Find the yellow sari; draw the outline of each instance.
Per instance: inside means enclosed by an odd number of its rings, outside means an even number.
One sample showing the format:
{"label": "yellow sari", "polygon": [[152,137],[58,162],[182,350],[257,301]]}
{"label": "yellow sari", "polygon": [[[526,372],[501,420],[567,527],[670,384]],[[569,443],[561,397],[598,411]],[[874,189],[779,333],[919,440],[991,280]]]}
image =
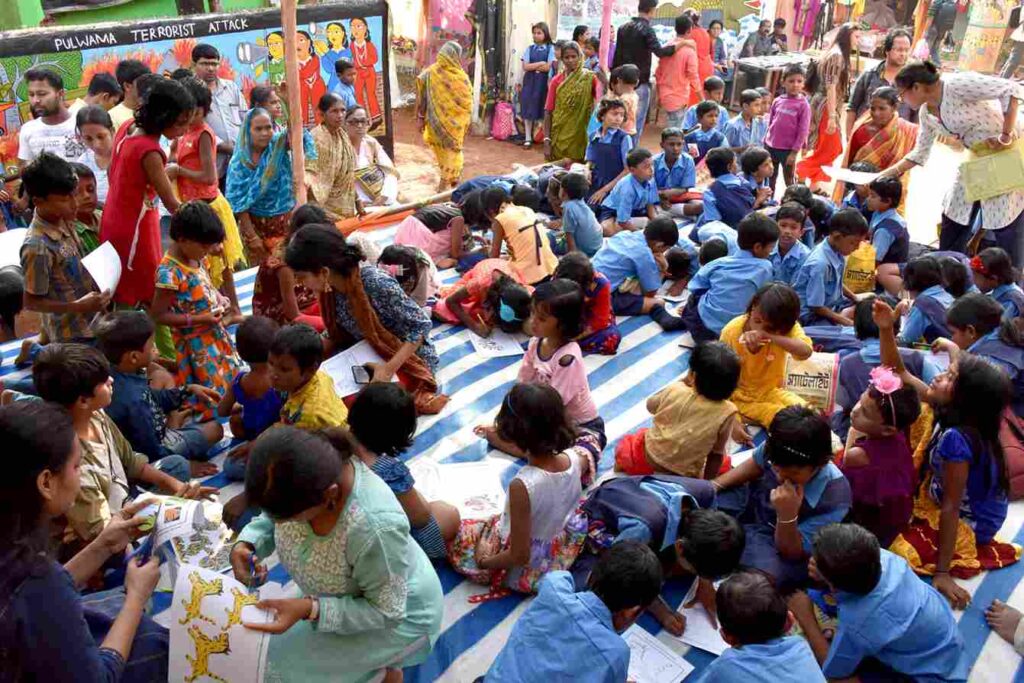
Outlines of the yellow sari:
{"label": "yellow sari", "polygon": [[[903,159],[916,145],[919,127],[895,115],[888,124],[877,132],[857,150],[856,154],[852,159],[850,152],[853,145],[848,143],[844,152],[841,168],[848,168],[851,164],[861,161],[869,162],[883,170]],[[856,122],[850,136],[851,141],[855,139],[862,128],[871,122],[870,112],[865,112]],[[846,194],[845,182],[836,182],[833,194],[833,202],[838,205]],[[907,173],[901,177],[903,191],[899,211],[903,213],[911,174]]]}
{"label": "yellow sari", "polygon": [[557,160],[567,158],[577,161],[583,161],[586,155],[587,141],[587,126],[594,104],[594,86],[595,74],[581,66],[575,72],[565,74],[564,80],[556,86],[555,102],[550,129],[552,159]]}
{"label": "yellow sari", "polygon": [[417,90],[419,98],[426,103],[426,120],[422,139],[432,148],[436,157],[442,179],[451,184],[457,183],[461,177],[464,163],[463,152],[463,143],[469,127],[472,105],[472,86],[461,64],[462,48],[453,40],[442,47],[434,64],[423,71],[417,79]]}

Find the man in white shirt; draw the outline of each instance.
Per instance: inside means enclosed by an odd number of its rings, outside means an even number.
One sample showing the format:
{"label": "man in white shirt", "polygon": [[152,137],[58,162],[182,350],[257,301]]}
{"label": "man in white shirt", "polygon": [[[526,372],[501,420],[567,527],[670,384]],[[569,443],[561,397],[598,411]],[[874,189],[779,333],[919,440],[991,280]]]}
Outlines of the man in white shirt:
{"label": "man in white shirt", "polygon": [[218,73],[221,63],[221,57],[218,50],[212,45],[201,43],[193,47],[192,56],[193,68],[196,76],[208,86],[212,94],[212,106],[206,119],[217,138],[217,170],[223,187],[228,164],[235,147],[244,115],[247,109],[243,94],[238,86],[234,81],[219,78]]}
{"label": "man in white shirt", "polygon": [[62,77],[50,68],[38,67],[25,73],[30,107],[35,118],[21,126],[19,133],[18,161],[21,169],[45,151],[53,153],[70,162],[78,159],[86,150],[77,138],[74,118],[68,111],[64,98],[64,87]]}
{"label": "man in white shirt", "polygon": [[109,110],[115,132],[126,122],[134,118],[134,113],[141,105],[141,100],[137,88],[137,80],[142,76],[151,72],[148,66],[138,60],[129,59],[120,61],[116,68],[115,77],[123,92],[124,97],[121,103]]}

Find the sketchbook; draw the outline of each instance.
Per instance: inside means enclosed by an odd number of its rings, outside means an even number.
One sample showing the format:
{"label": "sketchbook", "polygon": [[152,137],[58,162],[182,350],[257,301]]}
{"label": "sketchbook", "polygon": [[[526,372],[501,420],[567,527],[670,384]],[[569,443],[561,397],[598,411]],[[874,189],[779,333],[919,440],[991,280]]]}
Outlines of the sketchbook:
{"label": "sketchbook", "polygon": [[631,653],[627,679],[635,683],[677,683],[683,680],[694,670],[694,666],[677,654],[670,648],[641,627],[635,624],[621,635],[629,646]]}

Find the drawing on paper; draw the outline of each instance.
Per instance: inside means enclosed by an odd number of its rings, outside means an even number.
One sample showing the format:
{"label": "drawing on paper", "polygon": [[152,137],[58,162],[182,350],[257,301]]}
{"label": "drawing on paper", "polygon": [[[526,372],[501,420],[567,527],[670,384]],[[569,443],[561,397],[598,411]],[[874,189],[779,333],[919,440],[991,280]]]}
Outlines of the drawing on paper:
{"label": "drawing on paper", "polygon": [[186,659],[191,667],[191,672],[183,678],[188,683],[202,677],[207,677],[223,683],[228,682],[224,679],[211,672],[209,668],[209,659],[212,654],[230,654],[229,635],[227,631],[223,631],[213,638],[208,637],[197,625],[193,624],[188,630],[189,637],[193,643],[195,651],[195,657],[186,654]]}
{"label": "drawing on paper", "polygon": [[214,624],[214,620],[201,613],[201,605],[203,598],[211,596],[220,596],[223,591],[223,583],[222,579],[204,580],[199,572],[193,571],[187,576],[191,587],[189,600],[182,599],[181,603],[185,609],[185,615],[178,623],[183,625],[195,619],[199,619]]}
{"label": "drawing on paper", "polygon": [[256,605],[260,600],[259,595],[250,594],[232,586],[231,591],[234,600],[231,608],[225,610],[227,617],[227,621],[222,630],[226,631],[234,625],[238,625],[242,623],[242,611],[245,606],[252,605]]}

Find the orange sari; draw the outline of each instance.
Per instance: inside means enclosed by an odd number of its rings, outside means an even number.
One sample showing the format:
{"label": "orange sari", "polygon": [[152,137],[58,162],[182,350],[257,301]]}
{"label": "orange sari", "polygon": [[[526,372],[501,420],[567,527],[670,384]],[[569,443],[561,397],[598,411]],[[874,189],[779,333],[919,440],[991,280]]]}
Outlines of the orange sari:
{"label": "orange sari", "polygon": [[[889,124],[877,132],[857,150],[855,155],[852,159],[850,153],[852,146],[848,144],[840,167],[847,168],[852,164],[861,161],[871,162],[882,171],[900,161],[916,146],[919,126],[895,115]],[[834,203],[839,204],[846,194],[845,182],[836,182],[832,197]],[[870,122],[870,114],[866,112],[855,124],[850,137],[852,141],[860,130]],[[903,195],[900,205],[901,212],[905,204],[910,173],[902,175]]]}

